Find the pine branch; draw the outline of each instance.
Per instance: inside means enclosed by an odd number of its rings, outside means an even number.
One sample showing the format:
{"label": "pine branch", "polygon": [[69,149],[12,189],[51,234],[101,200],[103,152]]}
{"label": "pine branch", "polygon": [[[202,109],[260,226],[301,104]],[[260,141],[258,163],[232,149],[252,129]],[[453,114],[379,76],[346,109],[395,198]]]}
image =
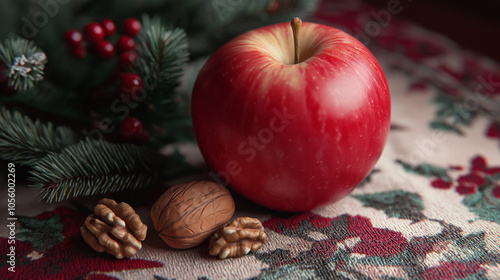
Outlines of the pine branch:
{"label": "pine branch", "polygon": [[59,201],[78,196],[87,196],[99,193],[106,193],[147,187],[158,179],[161,171],[161,166],[165,163],[164,158],[154,151],[144,147],[128,144],[115,144],[108,142],[86,140],[68,147],[58,154],[49,154],[35,165],[31,175],[32,187],[40,189],[40,196],[50,202]]}
{"label": "pine branch", "polygon": [[31,165],[39,160],[49,154],[58,152],[67,146],[77,142],[77,136],[70,128],[62,126],[55,126],[51,123],[43,124],[39,120],[33,121],[28,117],[23,115],[18,112],[10,113],[6,108],[0,108],[0,158],[27,165]]}
{"label": "pine branch", "polygon": [[84,95],[74,91],[53,86],[50,82],[45,81],[36,86],[19,94],[0,96],[0,106],[4,105],[10,108],[15,108],[21,111],[28,112],[30,116],[34,116],[33,112],[38,112],[45,117],[46,114],[51,121],[73,127],[75,130],[75,126],[82,127],[90,123],[86,100]]}
{"label": "pine branch", "polygon": [[9,78],[8,85],[16,90],[24,91],[34,87],[36,83],[41,82],[44,78],[44,71],[47,60],[46,54],[37,48],[34,43],[25,39],[17,37],[13,37],[5,40],[0,46],[0,60],[9,68]]}
{"label": "pine branch", "polygon": [[163,25],[161,21],[158,17],[152,19],[147,16],[143,16],[143,30],[138,37],[139,43],[139,58],[136,64],[136,70],[145,82],[144,88],[148,91],[148,96],[152,98],[152,102],[156,107],[175,102],[174,90],[180,83],[179,79],[183,72],[183,66],[189,57],[186,33],[181,29]]}
{"label": "pine branch", "polygon": [[212,22],[216,25],[227,23],[233,25],[251,19],[255,20],[257,17],[262,21],[269,21],[274,22],[289,21],[294,17],[298,16],[302,17],[316,8],[319,4],[320,0],[255,0],[251,1],[237,0],[211,0],[206,2],[209,3],[208,11],[203,10],[204,13],[211,18],[209,22]]}
{"label": "pine branch", "polygon": [[[281,22],[288,22],[295,17],[299,17],[305,20],[319,6],[320,0],[254,0],[250,1],[238,0],[210,0],[208,1],[203,1],[203,7],[196,6],[188,24],[189,28],[185,28],[189,36],[189,40],[190,52],[192,57],[197,57],[208,55],[216,50],[225,43],[236,36],[252,29]],[[168,11],[165,15],[171,16]]]}

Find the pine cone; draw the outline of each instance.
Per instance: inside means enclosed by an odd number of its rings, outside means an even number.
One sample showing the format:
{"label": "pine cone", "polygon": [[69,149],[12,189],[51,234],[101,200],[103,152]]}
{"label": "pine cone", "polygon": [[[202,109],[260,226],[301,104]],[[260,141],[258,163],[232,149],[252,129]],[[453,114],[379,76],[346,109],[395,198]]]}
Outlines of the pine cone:
{"label": "pine cone", "polygon": [[105,252],[113,255],[117,258],[130,257],[134,256],[138,250],[142,248],[141,241],[145,241],[147,230],[147,226],[143,224],[140,218],[129,204],[122,202],[118,204],[113,200],[104,198],[100,200],[94,210],[95,214],[89,215],[80,229],[85,242],[89,244],[96,252]]}
{"label": "pine cone", "polygon": [[210,241],[210,249],[209,253],[212,257],[218,255],[222,259],[229,257],[240,257],[251,252],[255,252],[262,247],[267,238],[262,225],[258,219],[247,217],[241,217],[236,219],[213,235]]}

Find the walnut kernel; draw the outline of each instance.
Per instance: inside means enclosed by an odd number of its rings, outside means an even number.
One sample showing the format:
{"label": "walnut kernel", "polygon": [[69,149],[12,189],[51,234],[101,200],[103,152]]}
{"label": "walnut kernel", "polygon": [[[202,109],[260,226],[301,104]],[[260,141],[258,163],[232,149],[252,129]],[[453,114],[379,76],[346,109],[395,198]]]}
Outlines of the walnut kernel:
{"label": "walnut kernel", "polygon": [[266,240],[267,236],[261,223],[258,219],[247,217],[241,217],[236,219],[213,235],[210,241],[210,249],[209,253],[212,257],[217,255],[222,259],[229,257],[240,257],[251,252],[253,253],[260,249]]}
{"label": "walnut kernel", "polygon": [[147,226],[143,224],[140,218],[131,206],[123,202],[117,203],[113,200],[104,198],[100,200],[94,210],[95,214],[89,215],[80,229],[82,235],[85,241],[97,252],[105,252],[113,255],[117,258],[130,257],[134,256],[138,250],[142,248],[141,241],[145,241],[147,230]]}

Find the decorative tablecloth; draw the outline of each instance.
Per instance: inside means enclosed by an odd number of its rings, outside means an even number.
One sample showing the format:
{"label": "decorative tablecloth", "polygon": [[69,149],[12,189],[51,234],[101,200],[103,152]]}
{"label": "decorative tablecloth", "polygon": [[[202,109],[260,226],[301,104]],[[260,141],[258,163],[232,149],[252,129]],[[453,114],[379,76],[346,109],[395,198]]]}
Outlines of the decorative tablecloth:
{"label": "decorative tablecloth", "polygon": [[[257,206],[236,195],[236,216],[258,217],[263,223],[268,240],[258,252],[239,258],[222,260],[208,255],[208,244],[185,250],[170,249],[156,234],[149,215],[150,206],[159,191],[133,196],[121,195],[113,198],[131,203],[150,229],[142,248],[134,258],[118,260],[112,256],[94,252],[82,239],[79,228],[97,201],[98,197],[48,204],[38,201],[34,191],[20,185],[16,188],[16,222],[7,218],[6,187],[2,190],[0,278],[5,279],[317,279],[500,279],[500,105],[500,67],[488,58],[469,52],[442,36],[400,19],[397,14],[404,13],[405,1],[388,1],[388,7],[377,8],[358,1],[323,1],[310,20],[339,27],[354,35],[371,49],[383,67],[390,85],[392,100],[392,122],[390,135],[382,157],[368,178],[347,197],[331,206],[304,213],[280,213]],[[197,178],[208,178],[208,171],[195,144],[180,144],[165,148],[166,153],[173,150],[180,151],[188,162],[203,169]],[[15,272],[8,271],[11,257],[12,246],[15,252]]]}

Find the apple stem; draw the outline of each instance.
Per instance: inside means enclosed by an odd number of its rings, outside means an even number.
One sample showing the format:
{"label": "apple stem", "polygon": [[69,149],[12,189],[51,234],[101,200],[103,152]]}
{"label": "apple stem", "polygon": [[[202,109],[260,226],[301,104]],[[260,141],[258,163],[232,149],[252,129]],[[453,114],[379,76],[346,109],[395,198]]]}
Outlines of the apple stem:
{"label": "apple stem", "polygon": [[300,63],[299,62],[299,56],[300,48],[299,50],[300,36],[300,29],[302,24],[302,20],[300,18],[296,17],[291,21],[292,33],[293,31],[294,51],[294,64]]}

